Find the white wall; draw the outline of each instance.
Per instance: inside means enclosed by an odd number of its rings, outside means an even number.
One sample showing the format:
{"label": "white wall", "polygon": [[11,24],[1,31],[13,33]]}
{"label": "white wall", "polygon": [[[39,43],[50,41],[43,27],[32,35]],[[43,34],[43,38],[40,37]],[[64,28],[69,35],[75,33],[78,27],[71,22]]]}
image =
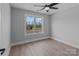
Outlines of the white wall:
{"label": "white wall", "polygon": [[[0,5],[0,41],[1,41],[1,3]],[[1,46],[1,42],[0,42],[0,46]]]}
{"label": "white wall", "polygon": [[0,36],[1,34],[0,43],[0,47],[1,49],[4,48],[6,49],[4,55],[8,55],[9,54],[10,46],[10,5],[7,3],[2,3],[1,5],[0,3],[1,8],[0,6],[1,12],[0,10],[1,18],[1,25],[0,23],[1,27],[0,29],[1,31]]}
{"label": "white wall", "polygon": [[69,9],[59,12],[51,16],[51,19],[52,23],[51,21],[52,27],[52,36],[56,38],[58,39],[56,40],[63,41],[65,43],[67,43],[75,47],[78,47],[79,49],[79,6],[74,6],[76,7],[73,7]]}

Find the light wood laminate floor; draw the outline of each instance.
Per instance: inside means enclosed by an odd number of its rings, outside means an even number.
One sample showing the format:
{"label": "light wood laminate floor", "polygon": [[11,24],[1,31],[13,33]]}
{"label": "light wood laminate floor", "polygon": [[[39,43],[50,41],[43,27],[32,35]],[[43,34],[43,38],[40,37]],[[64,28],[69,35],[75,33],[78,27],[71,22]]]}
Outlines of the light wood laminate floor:
{"label": "light wood laminate floor", "polygon": [[14,46],[12,47],[10,52],[10,56],[78,56],[79,54],[79,49],[69,46],[65,44],[59,42],[52,39],[46,39],[38,41],[25,44]]}

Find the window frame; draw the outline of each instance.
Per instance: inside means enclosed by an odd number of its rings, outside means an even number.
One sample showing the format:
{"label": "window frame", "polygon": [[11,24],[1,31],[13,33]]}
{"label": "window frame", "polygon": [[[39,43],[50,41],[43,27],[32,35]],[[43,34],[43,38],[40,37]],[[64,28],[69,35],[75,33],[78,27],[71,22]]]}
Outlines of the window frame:
{"label": "window frame", "polygon": [[[43,34],[44,32],[44,17],[37,15],[29,15],[25,14],[24,17],[24,35],[32,35],[39,34]],[[25,29],[26,29],[26,21],[25,21],[27,16],[31,16],[35,18],[42,18],[42,27],[41,32],[37,32],[31,33],[27,33]]]}

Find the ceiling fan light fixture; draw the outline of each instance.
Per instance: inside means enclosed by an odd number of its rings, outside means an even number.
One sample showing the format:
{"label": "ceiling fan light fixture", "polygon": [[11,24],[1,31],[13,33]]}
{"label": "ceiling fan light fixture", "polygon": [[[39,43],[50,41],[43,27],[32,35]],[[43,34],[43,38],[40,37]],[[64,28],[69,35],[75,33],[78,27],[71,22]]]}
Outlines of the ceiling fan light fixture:
{"label": "ceiling fan light fixture", "polygon": [[49,12],[49,10],[46,10],[46,12]]}
{"label": "ceiling fan light fixture", "polygon": [[51,8],[47,7],[46,6],[45,10],[49,10]]}

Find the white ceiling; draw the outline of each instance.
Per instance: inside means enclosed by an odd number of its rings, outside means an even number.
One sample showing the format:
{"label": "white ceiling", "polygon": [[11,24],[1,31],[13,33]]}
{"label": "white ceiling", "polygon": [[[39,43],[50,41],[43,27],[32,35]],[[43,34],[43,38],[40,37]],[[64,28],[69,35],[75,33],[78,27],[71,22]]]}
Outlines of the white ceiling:
{"label": "white ceiling", "polygon": [[38,7],[33,5],[46,5],[43,3],[11,3],[11,6],[14,7],[23,9],[32,11],[37,12],[43,13],[49,15],[50,15],[54,13],[68,9],[73,7],[79,5],[78,3],[61,3],[57,5],[54,5],[60,9],[57,10],[53,10],[55,9],[50,10],[50,12],[46,12],[45,10],[40,11],[36,11],[39,10],[43,7]]}

